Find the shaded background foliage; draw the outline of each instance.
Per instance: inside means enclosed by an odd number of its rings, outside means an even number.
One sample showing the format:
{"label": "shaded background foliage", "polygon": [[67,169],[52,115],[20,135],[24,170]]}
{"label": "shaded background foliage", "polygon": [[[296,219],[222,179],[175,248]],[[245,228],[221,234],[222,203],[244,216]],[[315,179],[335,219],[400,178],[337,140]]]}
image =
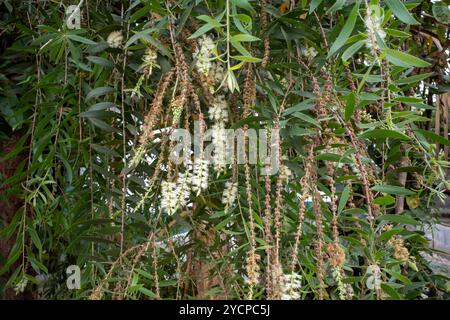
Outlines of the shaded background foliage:
{"label": "shaded background foliage", "polygon": [[[445,276],[434,274],[420,253],[430,251],[423,230],[436,216],[435,208],[449,186],[444,173],[448,164],[448,105],[444,94],[448,89],[448,33],[449,13],[446,1],[434,3],[423,1],[379,1],[194,1],[83,1],[81,29],[68,30],[65,23],[68,1],[1,1],[0,105],[1,141],[1,287],[3,297],[144,299],[151,298],[280,298],[277,285],[291,271],[302,276],[298,299],[447,298]],[[205,114],[218,93],[226,96],[232,128],[281,128],[283,163],[293,173],[287,181],[281,174],[266,178],[258,172],[264,165],[239,166],[211,176],[208,190],[190,198],[191,205],[169,216],[160,209],[160,184],[170,172],[162,131],[155,132],[158,141],[141,139],[142,131],[171,127],[174,116],[171,96],[180,97],[190,91],[181,111],[179,125],[193,130],[193,122]],[[217,49],[216,63],[223,66],[229,77],[222,85],[196,71],[195,49],[204,34],[213,38]],[[385,34],[377,38],[375,49],[368,33],[366,11],[372,5],[384,9],[381,24]],[[238,181],[238,202],[227,210],[220,201],[226,181]],[[65,284],[67,265],[78,264],[82,271],[81,290],[68,290]],[[373,291],[367,285],[369,265],[380,267],[381,287]],[[142,65],[149,48],[158,54],[151,71]],[[113,47],[107,41],[112,32],[122,31],[121,46]],[[395,256],[396,243],[407,249],[408,259]],[[149,119],[159,99],[161,110],[149,129]],[[165,75],[175,73],[167,91],[161,93]],[[314,205],[307,205],[302,219],[301,208],[307,199],[301,193],[313,198]],[[321,191],[333,200],[331,205],[316,195]],[[303,232],[296,248],[297,227]],[[260,274],[257,282],[252,284],[252,273]],[[344,261],[339,260],[340,247],[344,252]],[[265,220],[265,209],[274,220]],[[211,93],[205,82],[218,91]],[[268,233],[280,241],[278,247]]]}

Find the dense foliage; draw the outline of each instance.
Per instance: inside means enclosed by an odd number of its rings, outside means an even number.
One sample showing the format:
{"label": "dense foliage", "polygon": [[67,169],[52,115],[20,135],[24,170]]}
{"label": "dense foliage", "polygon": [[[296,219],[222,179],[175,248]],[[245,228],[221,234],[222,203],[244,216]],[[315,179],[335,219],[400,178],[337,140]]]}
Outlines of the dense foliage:
{"label": "dense foliage", "polygon": [[[437,206],[448,187],[445,172],[448,165],[448,105],[440,97],[448,89],[449,1],[353,0],[324,0],[274,1],[233,0],[27,1],[1,0],[0,106],[1,142],[0,182],[1,290],[4,297],[101,299],[206,298],[247,299],[446,299],[446,277],[432,272],[422,253],[430,250],[424,231],[435,219]],[[241,129],[242,136],[254,129],[266,129],[268,140],[280,133],[269,150],[279,170],[274,174],[264,174],[273,167],[260,159],[254,163],[244,151],[242,163],[224,164],[185,152],[181,164],[169,160],[177,141],[169,138],[180,127],[193,133],[197,123],[201,137],[212,128],[212,145],[221,145],[224,128]],[[71,290],[66,285],[66,268],[72,264],[81,268],[81,289]],[[225,153],[217,148],[213,160]],[[81,12],[79,29],[75,15]]]}

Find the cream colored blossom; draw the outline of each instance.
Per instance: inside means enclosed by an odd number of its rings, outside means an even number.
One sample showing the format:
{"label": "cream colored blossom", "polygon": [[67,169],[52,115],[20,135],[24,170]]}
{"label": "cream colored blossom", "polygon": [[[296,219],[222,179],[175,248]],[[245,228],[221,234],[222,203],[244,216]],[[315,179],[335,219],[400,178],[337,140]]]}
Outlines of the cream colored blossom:
{"label": "cream colored blossom", "polygon": [[193,56],[196,61],[195,63],[195,67],[197,71],[203,74],[207,75],[210,71],[212,67],[212,62],[215,45],[212,39],[207,36],[203,36],[199,41],[199,46],[194,52]]}
{"label": "cream colored blossom", "polygon": [[237,192],[237,183],[235,182],[227,181],[225,185],[225,188],[222,195],[222,202],[225,206],[226,207],[225,211],[226,210],[231,206],[232,206],[235,200],[236,200]]}
{"label": "cream colored blossom", "polygon": [[284,300],[296,300],[300,299],[300,290],[302,285],[301,282],[302,276],[296,273],[291,273],[293,274],[286,274],[282,275],[281,280],[281,299]]}
{"label": "cream colored blossom", "polygon": [[114,31],[110,33],[107,38],[107,42],[111,48],[118,48],[122,46],[123,36],[122,31]]}
{"label": "cream colored blossom", "polygon": [[208,185],[208,178],[209,174],[208,167],[209,164],[207,160],[203,159],[197,159],[194,163],[193,168],[193,172],[191,177],[192,189],[195,193],[196,192],[198,196],[202,190],[203,191],[207,189]]}

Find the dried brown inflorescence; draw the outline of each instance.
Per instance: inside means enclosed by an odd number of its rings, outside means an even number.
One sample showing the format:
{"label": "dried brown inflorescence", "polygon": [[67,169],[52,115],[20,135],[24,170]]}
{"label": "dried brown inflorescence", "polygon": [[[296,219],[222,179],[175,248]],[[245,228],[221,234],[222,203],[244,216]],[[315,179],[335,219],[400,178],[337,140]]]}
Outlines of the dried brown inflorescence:
{"label": "dried brown inflorescence", "polygon": [[404,244],[404,240],[396,236],[393,236],[388,242],[388,244],[392,246],[394,250],[394,257],[399,260],[406,262],[409,260],[409,252],[407,248],[406,248]]}
{"label": "dried brown inflorescence", "polygon": [[330,190],[331,205],[332,219],[332,229],[333,239],[334,241],[338,241],[339,236],[338,225],[338,216],[336,200],[336,190],[334,178],[333,179],[334,173],[334,167],[331,161],[325,161],[326,168],[328,177],[328,183]]}
{"label": "dried brown inflorescence", "polygon": [[263,59],[261,64],[264,69],[267,65],[269,61],[270,55],[270,39],[267,35],[266,33],[268,28],[268,15],[266,10],[267,6],[268,0],[261,0],[261,11],[260,15],[261,19],[261,31],[263,35],[264,46],[264,50]]}
{"label": "dried brown inflorescence", "polygon": [[333,242],[328,244],[327,247],[327,252],[329,256],[331,266],[334,268],[338,268],[342,267],[345,261],[346,257],[345,252],[341,245],[337,242],[335,241]]}
{"label": "dried brown inflorescence", "polygon": [[[251,183],[250,166],[248,162],[247,146],[248,140],[247,131],[249,126],[245,125],[244,127],[245,141],[244,163],[245,177],[245,183],[247,199],[247,203],[249,212],[250,236],[250,247],[246,261],[247,265],[247,271],[248,281],[251,287],[255,286],[259,281],[259,265],[258,263],[259,257],[256,253],[256,240],[254,219],[253,217],[252,200]],[[250,116],[256,98],[256,94],[254,76],[251,65],[248,66],[246,81],[244,88],[244,99],[243,118]]]}
{"label": "dried brown inflorescence", "polygon": [[[320,202],[321,201],[321,197],[317,188],[318,182],[317,169],[317,165],[313,157],[313,160],[306,164],[310,167],[310,182],[312,197],[316,228],[315,249],[316,259],[317,275],[319,282],[319,288],[318,297],[321,301],[324,297],[324,272],[323,249],[323,215]],[[313,144],[317,144],[319,139],[316,135]]]}
{"label": "dried brown inflorescence", "polygon": [[299,221],[298,226],[295,235],[294,246],[293,246],[291,266],[291,273],[295,273],[295,269],[297,265],[298,261],[298,252],[302,233],[302,229],[305,216],[306,206],[306,200],[310,192],[309,182],[308,180],[311,174],[311,166],[314,160],[313,144],[309,144],[307,150],[307,157],[305,161],[305,172],[304,176],[300,179],[300,184],[303,188],[302,194],[299,200],[299,213],[298,211]]}
{"label": "dried brown inflorescence", "polygon": [[139,139],[140,144],[144,146],[153,139],[154,135],[154,127],[156,123],[160,118],[162,112],[162,108],[164,101],[164,97],[168,87],[172,80],[175,73],[173,68],[162,77],[162,78],[159,84],[149,111],[144,120],[143,130],[141,135]]}

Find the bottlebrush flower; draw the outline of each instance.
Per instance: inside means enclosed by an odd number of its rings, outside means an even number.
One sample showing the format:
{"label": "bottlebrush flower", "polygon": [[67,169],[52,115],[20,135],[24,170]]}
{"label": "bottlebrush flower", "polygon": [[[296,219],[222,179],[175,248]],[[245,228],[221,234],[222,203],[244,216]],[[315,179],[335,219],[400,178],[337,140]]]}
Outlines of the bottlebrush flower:
{"label": "bottlebrush flower", "polygon": [[177,208],[176,187],[176,182],[162,181],[161,186],[161,207],[163,211],[170,215],[174,214]]}
{"label": "bottlebrush flower", "polygon": [[374,264],[370,265],[369,265],[366,271],[366,274],[368,277],[366,281],[366,285],[368,289],[373,290],[379,290],[381,285],[381,271],[378,265]]}
{"label": "bottlebrush flower", "polygon": [[179,173],[177,182],[176,191],[176,205],[177,209],[186,206],[190,196],[190,182],[189,175],[185,173]]}
{"label": "bottlebrush flower", "polygon": [[194,52],[193,56],[196,60],[195,67],[198,71],[206,75],[209,73],[212,67],[212,62],[211,62],[215,46],[213,41],[210,37],[204,36],[199,41],[199,47]]}
{"label": "bottlebrush flower", "polygon": [[225,185],[225,188],[223,192],[222,198],[222,202],[225,206],[225,212],[232,205],[236,199],[237,193],[237,183],[233,182],[227,181]]}
{"label": "bottlebrush flower", "polygon": [[226,162],[227,150],[227,132],[225,128],[223,123],[217,123],[211,127],[212,132],[212,142],[214,145],[214,151],[213,158],[214,170],[218,173],[222,172],[225,167]]}
{"label": "bottlebrush flower", "polygon": [[367,9],[366,13],[365,22],[368,38],[366,42],[366,46],[372,51],[376,51],[379,50],[378,42],[378,38],[382,40],[386,37],[386,33],[382,27],[383,17],[380,10],[377,6],[372,6]]}
{"label": "bottlebrush flower", "polygon": [[291,273],[293,274],[286,274],[282,275],[281,280],[281,289],[282,293],[281,298],[283,300],[296,300],[300,299],[301,277],[302,276],[296,273]]}
{"label": "bottlebrush flower", "polygon": [[210,120],[212,120],[216,122],[228,122],[228,105],[223,95],[219,95],[215,100],[212,105],[209,109],[209,116]]}
{"label": "bottlebrush flower", "polygon": [[107,42],[111,48],[117,48],[121,47],[123,39],[123,36],[122,31],[114,31],[110,33],[107,38]]}
{"label": "bottlebrush flower", "polygon": [[198,196],[202,190],[203,191],[207,189],[208,185],[208,174],[209,176],[208,166],[209,164],[207,160],[203,159],[198,159],[194,162],[193,169],[193,173],[191,177],[192,189],[195,193],[196,191]]}

